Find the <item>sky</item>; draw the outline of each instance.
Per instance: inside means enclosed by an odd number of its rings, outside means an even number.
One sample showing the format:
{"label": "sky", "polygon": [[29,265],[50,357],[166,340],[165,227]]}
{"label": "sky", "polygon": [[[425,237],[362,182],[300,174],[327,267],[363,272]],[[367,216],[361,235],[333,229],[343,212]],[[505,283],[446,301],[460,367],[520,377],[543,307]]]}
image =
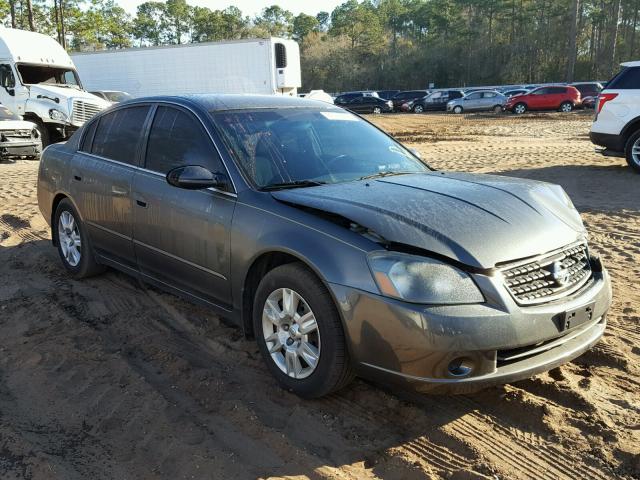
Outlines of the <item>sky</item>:
{"label": "sky", "polygon": [[[330,12],[338,5],[342,4],[346,0],[323,0],[319,1],[299,0],[236,0],[235,2],[214,0],[186,0],[189,5],[207,7],[213,10],[226,8],[228,6],[233,5],[237,7],[242,11],[244,16],[254,17],[261,12],[263,8],[276,4],[282,8],[290,11],[296,15],[302,12],[314,16],[320,11],[325,11]],[[145,0],[115,0],[128,12],[134,14],[137,6]]]}

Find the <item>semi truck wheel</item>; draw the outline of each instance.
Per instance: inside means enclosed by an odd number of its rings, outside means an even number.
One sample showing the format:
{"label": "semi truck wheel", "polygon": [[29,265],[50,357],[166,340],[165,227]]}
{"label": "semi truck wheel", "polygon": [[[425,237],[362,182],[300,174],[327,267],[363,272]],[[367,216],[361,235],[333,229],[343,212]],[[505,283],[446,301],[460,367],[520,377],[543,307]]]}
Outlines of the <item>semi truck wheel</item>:
{"label": "semi truck wheel", "polygon": [[48,129],[44,123],[40,120],[30,120],[35,123],[41,142],[42,150],[50,144],[50,134]]}

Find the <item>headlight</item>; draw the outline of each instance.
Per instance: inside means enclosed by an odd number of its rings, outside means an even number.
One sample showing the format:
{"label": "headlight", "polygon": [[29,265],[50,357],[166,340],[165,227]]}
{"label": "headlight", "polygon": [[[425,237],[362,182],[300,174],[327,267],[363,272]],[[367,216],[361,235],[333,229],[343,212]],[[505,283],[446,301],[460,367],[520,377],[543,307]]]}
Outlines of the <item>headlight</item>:
{"label": "headlight", "polygon": [[369,265],[377,285],[382,294],[389,297],[401,299],[412,303],[429,304],[467,304],[484,302],[484,297],[468,274],[455,267],[434,259],[394,252],[374,252],[368,256]]}
{"label": "headlight", "polygon": [[49,111],[49,115],[51,119],[58,121],[67,121],[67,115],[64,113],[56,109],[50,109]]}

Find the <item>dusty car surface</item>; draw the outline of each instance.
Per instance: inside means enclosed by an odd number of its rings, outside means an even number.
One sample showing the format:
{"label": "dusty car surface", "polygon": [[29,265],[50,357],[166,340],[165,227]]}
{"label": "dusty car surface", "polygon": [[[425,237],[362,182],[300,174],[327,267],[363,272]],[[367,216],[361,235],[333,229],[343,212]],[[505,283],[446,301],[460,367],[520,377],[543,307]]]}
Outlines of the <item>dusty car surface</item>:
{"label": "dusty car surface", "polygon": [[602,336],[611,299],[610,278],[598,258],[590,255],[585,227],[561,186],[498,176],[433,171],[407,149],[358,116],[325,103],[286,97],[206,95],[139,99],[117,105],[93,118],[65,144],[51,145],[43,154],[38,183],[38,201],[66,270],[76,278],[97,274],[107,265],[209,306],[255,336],[269,370],[284,387],[306,397],[322,396],[347,384],[356,374],[425,391],[458,392],[521,379],[569,361],[591,347]]}
{"label": "dusty car surface", "polygon": [[0,159],[5,159],[15,157],[23,157],[38,158],[42,150],[42,143],[39,132],[35,124],[24,120],[4,106],[0,105]]}

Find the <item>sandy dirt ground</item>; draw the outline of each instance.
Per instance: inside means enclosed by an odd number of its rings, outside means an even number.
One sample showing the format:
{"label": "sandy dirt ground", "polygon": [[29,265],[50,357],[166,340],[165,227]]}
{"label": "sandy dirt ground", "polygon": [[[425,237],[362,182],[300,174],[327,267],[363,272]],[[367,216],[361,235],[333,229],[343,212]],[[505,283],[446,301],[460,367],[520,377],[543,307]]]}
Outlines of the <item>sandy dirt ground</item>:
{"label": "sandy dirt ground", "polygon": [[359,380],[344,391],[321,400],[304,401],[279,389],[266,370],[254,343],[207,311],[113,271],[85,281],[72,281],[66,276],[36,205],[37,162],[0,163],[0,479],[188,479],[279,477],[420,479],[424,478],[579,479],[640,478],[640,202],[640,176],[631,172],[622,159],[606,159],[594,154],[588,139],[589,114],[512,115],[394,115],[375,117],[373,121],[405,143],[418,149],[430,164],[441,169],[497,173],[561,183],[569,193],[591,231],[591,247],[602,256],[613,278],[615,300],[604,339],[591,351],[567,365],[528,380],[464,396],[425,396],[393,391]]}

